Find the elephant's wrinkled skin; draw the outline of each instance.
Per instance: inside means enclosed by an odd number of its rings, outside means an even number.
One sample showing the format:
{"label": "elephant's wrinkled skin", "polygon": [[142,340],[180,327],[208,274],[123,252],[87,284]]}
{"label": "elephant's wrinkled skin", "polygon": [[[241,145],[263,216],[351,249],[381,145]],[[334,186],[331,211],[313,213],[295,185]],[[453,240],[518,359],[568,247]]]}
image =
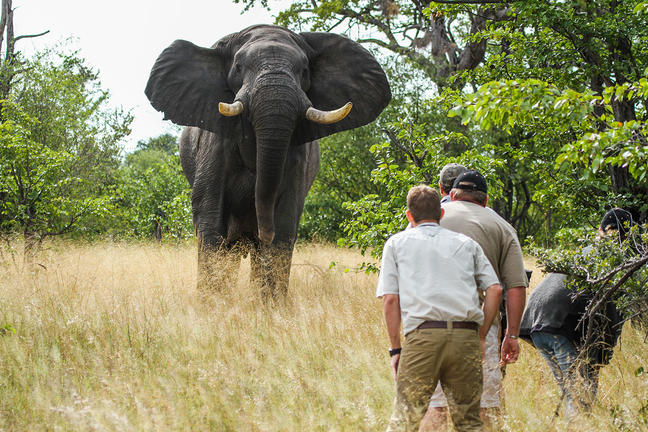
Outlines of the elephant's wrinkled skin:
{"label": "elephant's wrinkled skin", "polygon": [[[221,288],[228,282],[241,257],[250,250],[252,261],[252,275],[263,287],[266,294],[285,293],[289,277],[291,257],[305,198],[319,167],[319,149],[317,139],[336,132],[361,126],[374,120],[389,102],[391,95],[385,74],[371,54],[355,42],[335,34],[313,32],[297,34],[276,26],[260,25],[226,36],[208,50],[179,39],[160,54],[152,70],[145,92],[154,107],[175,123],[188,126],[180,139],[180,157],[184,172],[192,188],[192,203],[194,226],[199,239],[199,284]],[[348,101],[354,105],[348,113],[348,105],[337,113],[321,113],[343,108]]]}

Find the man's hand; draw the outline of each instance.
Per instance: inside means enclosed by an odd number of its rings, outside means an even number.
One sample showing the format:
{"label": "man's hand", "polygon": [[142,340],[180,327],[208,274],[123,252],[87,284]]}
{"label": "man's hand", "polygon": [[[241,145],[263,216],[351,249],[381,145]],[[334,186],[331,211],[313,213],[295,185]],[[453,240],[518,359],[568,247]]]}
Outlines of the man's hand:
{"label": "man's hand", "polygon": [[482,362],[485,357],[485,341],[490,328],[498,310],[501,299],[502,293],[501,285],[497,283],[490,286],[486,289],[484,303],[482,307],[484,315],[484,321],[481,327],[479,328],[478,333],[480,341],[480,346],[482,354]]}
{"label": "man's hand", "polygon": [[520,351],[518,340],[511,338],[507,335],[504,339],[501,349],[501,358],[500,365],[508,364],[517,361]]}
{"label": "man's hand", "polygon": [[[383,297],[383,310],[390,342],[391,349],[401,348],[400,334],[401,315],[399,295],[391,294],[385,294]],[[391,364],[394,376],[394,380],[396,381],[397,374],[400,356],[400,354],[391,355]]]}
{"label": "man's hand", "polygon": [[480,337],[480,346],[482,357],[482,363],[485,359],[485,338]]}
{"label": "man's hand", "polygon": [[391,357],[391,364],[393,372],[394,379],[395,383],[397,380],[398,366],[399,366],[400,354],[395,354],[395,355]]}

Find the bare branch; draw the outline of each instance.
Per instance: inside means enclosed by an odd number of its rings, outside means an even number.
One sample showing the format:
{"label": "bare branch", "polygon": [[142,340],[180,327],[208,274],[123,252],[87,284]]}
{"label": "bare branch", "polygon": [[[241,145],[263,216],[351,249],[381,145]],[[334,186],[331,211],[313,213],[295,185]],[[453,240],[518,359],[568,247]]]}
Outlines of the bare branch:
{"label": "bare branch", "polygon": [[425,178],[428,183],[431,183],[431,181],[425,174],[424,164],[424,160],[426,153],[424,152],[421,156],[417,156],[413,143],[408,145],[399,140],[395,133],[391,130],[387,129],[381,129],[388,137],[391,143],[396,147],[406,154],[409,159],[419,168],[422,169]]}
{"label": "bare branch", "polygon": [[62,235],[67,233],[73,228],[75,223],[77,222],[91,210],[90,207],[86,207],[81,209],[78,213],[72,216],[66,225],[62,227],[57,231],[48,231],[41,234],[41,240],[43,240],[47,237],[52,237]]}
{"label": "bare branch", "polygon": [[14,43],[22,39],[39,37],[44,35],[50,32],[51,31],[47,30],[46,31],[36,34],[26,35],[22,35],[14,38]]}
{"label": "bare branch", "polygon": [[329,27],[329,28],[325,31],[330,32],[347,19],[347,17],[341,17],[336,23]]}

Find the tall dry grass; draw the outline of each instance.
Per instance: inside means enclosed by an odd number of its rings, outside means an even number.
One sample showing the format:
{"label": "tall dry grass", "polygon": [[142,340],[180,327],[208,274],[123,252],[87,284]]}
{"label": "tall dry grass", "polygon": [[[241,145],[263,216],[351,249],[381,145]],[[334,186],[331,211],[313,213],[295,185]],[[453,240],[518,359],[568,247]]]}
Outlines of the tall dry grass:
{"label": "tall dry grass", "polygon": [[[394,393],[380,302],[374,298],[376,276],[344,270],[357,267],[363,258],[356,252],[318,245],[300,246],[295,253],[289,297],[284,305],[265,305],[258,292],[247,284],[249,270],[246,261],[241,265],[239,283],[225,292],[204,294],[196,290],[196,251],[194,245],[174,246],[150,244],[103,243],[87,245],[59,243],[51,245],[38,261],[37,272],[22,271],[20,265],[6,260],[0,267],[0,327],[12,326],[0,336],[0,431],[75,430],[143,431],[152,430],[234,430],[238,431],[383,430],[390,415]],[[648,373],[648,350],[639,335],[627,326],[612,364],[602,371],[600,401],[592,416],[577,421],[577,430],[640,430],[646,427],[648,396],[648,374],[636,373],[642,365]],[[506,430],[523,431],[565,430],[566,424],[552,416],[559,394],[548,369],[532,348],[525,346],[520,361],[509,369],[505,384],[507,399]]]}

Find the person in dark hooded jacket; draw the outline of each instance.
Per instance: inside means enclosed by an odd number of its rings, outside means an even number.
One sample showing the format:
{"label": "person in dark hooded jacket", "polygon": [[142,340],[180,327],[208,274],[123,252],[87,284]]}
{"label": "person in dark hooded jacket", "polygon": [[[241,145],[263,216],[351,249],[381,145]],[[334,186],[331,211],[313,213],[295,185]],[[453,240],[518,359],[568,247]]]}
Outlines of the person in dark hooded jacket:
{"label": "person in dark hooded jacket", "polygon": [[[521,321],[520,336],[535,346],[549,366],[564,395],[566,417],[571,418],[581,410],[588,410],[597,393],[599,371],[602,366],[609,364],[622,329],[623,318],[612,301],[608,302],[603,309],[593,317],[596,340],[585,347],[585,333],[589,324],[588,320],[578,326],[592,297],[581,293],[577,295],[565,286],[566,274],[550,273],[531,293]],[[606,213],[599,228],[600,235],[618,235],[622,241],[632,223],[632,216],[626,210],[615,208]],[[577,362],[580,354],[583,361]]]}

